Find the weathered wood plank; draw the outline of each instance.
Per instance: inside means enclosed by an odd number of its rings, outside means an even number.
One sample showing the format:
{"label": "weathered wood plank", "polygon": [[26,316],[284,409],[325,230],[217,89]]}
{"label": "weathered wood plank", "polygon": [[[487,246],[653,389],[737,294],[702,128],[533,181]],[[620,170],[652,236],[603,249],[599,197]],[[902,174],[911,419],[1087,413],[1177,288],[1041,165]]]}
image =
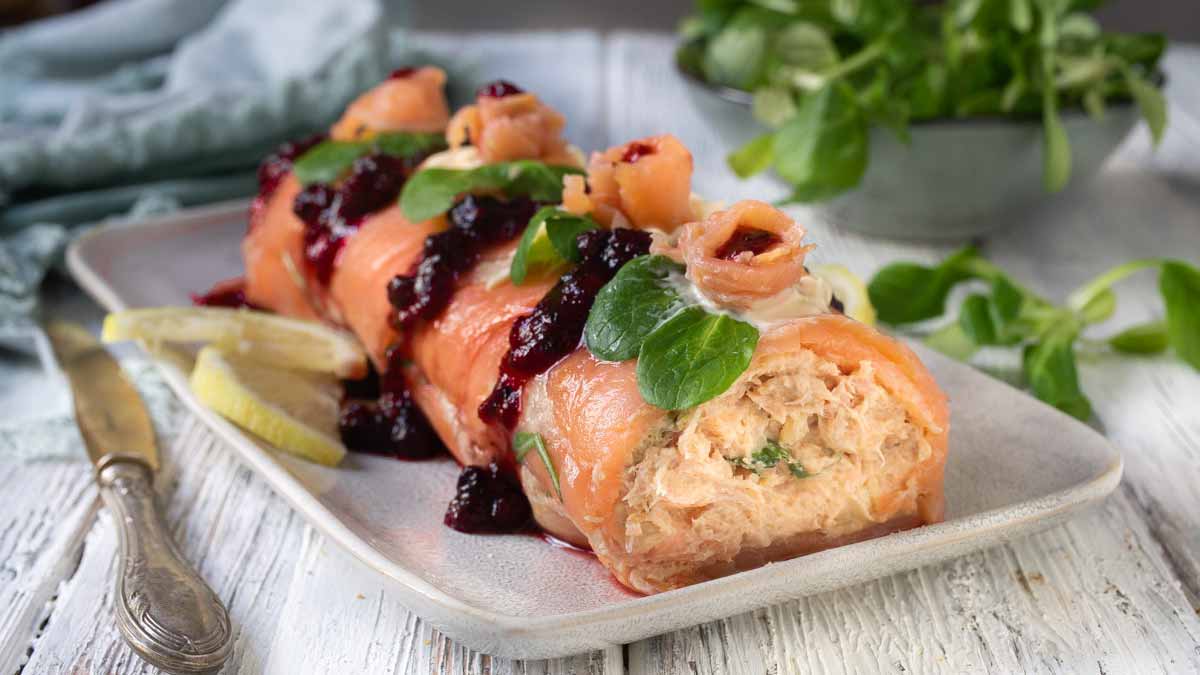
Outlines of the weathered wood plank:
{"label": "weathered wood plank", "polygon": [[[289,584],[305,526],[301,519],[194,419],[188,419],[178,439],[168,447],[164,460],[171,472],[162,476],[160,495],[164,495],[168,523],[187,558],[193,562],[229,608],[234,627],[234,653],[223,672],[262,673],[274,627]],[[55,610],[34,645],[27,672],[104,672],[141,673],[158,672],[138,659],[122,641],[113,622],[113,583],[115,572],[116,533],[107,510],[102,510],[94,528],[89,532],[78,571],[62,585]]]}
{"label": "weathered wood plank", "polygon": [[71,575],[78,563],[85,533],[94,519],[97,496],[89,465],[82,461],[51,461],[38,463],[24,463],[0,476],[0,502],[6,506],[0,510],[0,660],[0,672],[15,673],[24,662],[37,631],[52,609],[60,582]]}
{"label": "weathered wood plank", "polygon": [[286,605],[281,614],[265,672],[291,674],[341,672],[376,672],[460,674],[485,672],[499,675],[511,673],[593,675],[622,673],[621,648],[563,659],[543,661],[516,661],[491,657],[459,646],[404,608],[389,590],[386,580],[313,531],[307,536],[292,581]]}

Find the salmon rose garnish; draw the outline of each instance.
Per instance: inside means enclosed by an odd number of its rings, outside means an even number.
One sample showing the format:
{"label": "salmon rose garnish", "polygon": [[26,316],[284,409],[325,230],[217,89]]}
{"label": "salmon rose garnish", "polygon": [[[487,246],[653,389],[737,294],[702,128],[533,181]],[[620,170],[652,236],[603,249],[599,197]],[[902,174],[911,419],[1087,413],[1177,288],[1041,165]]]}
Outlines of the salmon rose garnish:
{"label": "salmon rose garnish", "polygon": [[611,227],[619,217],[636,229],[657,229],[670,232],[693,219],[691,200],[692,155],[676,137],[665,134],[645,138],[610,148],[602,153],[594,153],[588,162],[586,183],[582,176],[568,176],[564,181],[563,208],[579,215],[589,214],[599,222]]}
{"label": "salmon rose garnish", "polygon": [[551,164],[577,165],[578,161],[562,136],[566,119],[557,111],[540,101],[537,96],[508,83],[494,83],[480,88],[475,105],[464,106],[450,120],[446,133],[447,141],[452,149],[468,145],[477,147],[484,164],[525,159],[535,159]]}
{"label": "salmon rose garnish", "polygon": [[363,139],[380,132],[399,131],[436,133],[446,128],[449,112],[443,91],[447,75],[439,67],[426,66],[398,70],[387,80],[362,95],[348,106],[344,114],[331,130],[331,138],[344,141]]}
{"label": "salmon rose garnish", "polygon": [[801,243],[806,231],[784,212],[761,201],[743,200],[700,221],[689,223],[682,228],[675,248],[660,251],[687,265],[687,276],[707,297],[724,306],[734,309],[747,309],[758,302],[776,295],[794,286],[805,275],[804,258],[812,246]]}

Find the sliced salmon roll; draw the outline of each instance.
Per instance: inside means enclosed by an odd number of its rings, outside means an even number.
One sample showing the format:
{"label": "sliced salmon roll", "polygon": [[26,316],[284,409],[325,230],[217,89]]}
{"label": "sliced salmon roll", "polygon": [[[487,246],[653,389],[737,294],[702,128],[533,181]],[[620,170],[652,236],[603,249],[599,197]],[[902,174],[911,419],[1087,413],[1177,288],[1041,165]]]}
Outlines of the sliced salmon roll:
{"label": "sliced salmon roll", "polygon": [[[513,435],[537,439],[539,452],[523,451],[517,471],[537,523],[551,535],[592,549],[622,584],[642,593],[660,592],[764,564],[942,519],[944,507],[942,484],[949,425],[946,399],[917,357],[904,345],[833,310],[831,289],[804,269],[804,229],[767,203],[745,201],[722,210],[700,203],[691,193],[692,156],[676,138],[659,135],[593,154],[585,175],[565,178],[561,209],[590,217],[606,228],[577,236],[578,262],[566,275],[512,284],[508,274],[516,240],[538,203],[479,195],[461,196],[447,215],[413,224],[393,205],[370,216],[344,244],[329,279],[327,303],[308,304],[309,311],[353,329],[381,367],[402,368],[413,399],[455,457],[467,467],[514,465]],[[688,303],[754,326],[758,337],[744,369],[723,391],[697,404],[672,410],[650,404],[639,383],[638,360],[601,360],[579,339],[594,295],[630,260],[652,252],[668,256],[680,266],[669,280]],[[561,137],[562,117],[527,93],[497,82],[448,122],[448,152],[428,159],[426,166],[455,166],[528,159],[560,164],[575,156]],[[275,290],[287,277],[268,273],[250,299],[278,311],[302,315],[293,289]],[[280,252],[296,242],[276,234]],[[486,220],[489,234],[467,230]],[[248,267],[267,258],[247,256]]]}
{"label": "sliced salmon roll", "polygon": [[[917,357],[902,343],[829,309],[831,297],[803,268],[802,229],[783,213],[763,203],[747,201],[684,226],[674,246],[664,248],[682,258],[697,294],[712,306],[754,322],[762,333],[749,366],[723,394],[690,409],[667,411],[646,403],[640,394],[635,361],[604,362],[582,347],[530,384],[519,431],[538,434],[546,444],[558,482],[541,462],[525,462],[522,476],[540,524],[560,538],[589,545],[623,583],[646,594],[662,591],[779,560],[943,519],[942,481],[949,423],[946,399]],[[788,307],[789,318],[778,319],[779,306]]]}

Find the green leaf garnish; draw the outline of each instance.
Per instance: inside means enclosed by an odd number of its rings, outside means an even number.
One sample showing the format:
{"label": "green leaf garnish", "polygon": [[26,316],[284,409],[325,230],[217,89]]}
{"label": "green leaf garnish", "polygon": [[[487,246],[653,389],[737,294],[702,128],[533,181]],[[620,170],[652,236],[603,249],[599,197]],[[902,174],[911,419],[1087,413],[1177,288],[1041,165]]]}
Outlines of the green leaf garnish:
{"label": "green leaf garnish", "polygon": [[1068,137],[1060,119],[1055,105],[1046,104],[1043,114],[1043,180],[1045,188],[1048,192],[1058,192],[1065,187],[1070,177],[1071,167],[1071,154]]}
{"label": "green leaf garnish", "polygon": [[1134,72],[1131,68],[1125,68],[1124,72],[1126,84],[1130,93],[1137,102],[1151,132],[1153,141],[1156,146],[1161,142],[1167,125],[1167,110],[1165,98],[1159,89]]}
{"label": "green leaf garnish", "polygon": [[637,375],[639,391],[648,403],[667,410],[678,410],[696,406],[726,391],[749,365],[759,338],[759,331],[753,326],[725,315],[710,314],[700,307],[694,306],[680,311],[649,334],[642,344],[637,364]]}
{"label": "green leaf garnish", "polygon": [[794,185],[791,200],[804,202],[822,200],[858,184],[867,166],[868,144],[867,124],[850,90],[843,85],[830,85],[803,98],[795,117],[776,133],[773,145],[774,169],[784,178]]}
{"label": "green leaf garnish", "polygon": [[1081,420],[1087,420],[1091,415],[1091,405],[1080,389],[1074,354],[1074,342],[1078,334],[1077,327],[1068,325],[1054,330],[1039,342],[1028,346],[1024,351],[1023,370],[1032,390],[1039,399]]}
{"label": "green leaf garnish", "polygon": [[1170,343],[1166,321],[1158,321],[1131,327],[1109,338],[1108,343],[1115,349],[1122,352],[1136,354],[1154,354],[1164,352]]}
{"label": "green leaf garnish", "polygon": [[773,148],[775,135],[770,133],[760,136],[750,141],[740,149],[730,154],[727,159],[728,164],[740,178],[747,178],[768,169],[774,160],[774,153]]}
{"label": "green leaf garnish", "polygon": [[556,207],[548,206],[539,210],[529,222],[516,250],[510,268],[510,278],[515,285],[522,285],[530,272],[548,275],[571,262],[577,262],[579,257],[576,241],[578,235],[588,230],[597,229],[599,225],[586,216],[580,216],[562,211]]}
{"label": "green leaf garnish", "polygon": [[932,267],[911,263],[894,263],[883,268],[873,277],[868,287],[868,294],[880,320],[892,324],[912,323],[936,317],[944,313],[946,299],[951,289],[959,282],[979,275],[980,269],[972,263],[978,259],[978,252],[972,247],[966,247],[947,258],[939,265]]}
{"label": "green leaf garnish", "polygon": [[668,280],[671,273],[682,273],[685,267],[664,256],[641,256],[624,265],[609,283],[599,291],[589,314],[584,333],[585,342],[592,353],[601,360],[622,361],[636,357],[646,338],[682,304],[682,298]]}
{"label": "green leaf garnish", "polygon": [[997,327],[992,315],[991,303],[987,297],[979,294],[973,294],[964,301],[960,309],[959,324],[965,336],[975,345],[993,345],[999,342]]}
{"label": "green leaf garnish", "polygon": [[416,173],[406,182],[399,199],[401,209],[406,218],[414,222],[424,221],[447,212],[460,194],[484,191],[498,191],[509,197],[524,195],[536,201],[557,202],[561,199],[563,177],[567,175],[583,175],[583,170],[576,167],[549,165],[533,160],[518,160],[486,165],[473,169],[426,168]]}
{"label": "green leaf garnish", "polygon": [[521,463],[530,450],[535,450],[546,468],[556,492],[561,500],[562,496],[559,478],[557,471],[540,434],[529,432],[516,432],[513,439],[513,447],[516,460]]}
{"label": "green leaf garnish", "polygon": [[1167,331],[1171,345],[1178,356],[1194,368],[1200,370],[1200,269],[1179,261],[1167,261],[1162,266],[1160,277],[1160,290],[1165,302],[1167,321]]}
{"label": "green leaf garnish", "polygon": [[1091,414],[1091,405],[1079,386],[1074,347],[1084,327],[1105,321],[1115,314],[1117,298],[1113,285],[1141,269],[1159,269],[1159,284],[1167,315],[1166,320],[1131,327],[1107,339],[1106,343],[1119,353],[1156,354],[1171,346],[1182,360],[1200,371],[1200,268],[1180,260],[1136,259],[1113,267],[1074,290],[1060,307],[1020,286],[999,268],[980,257],[973,249],[964,249],[934,267],[898,262],[883,268],[868,286],[878,316],[890,323],[900,324],[934,318],[945,313],[945,299],[955,285],[972,280],[989,281],[991,294],[973,293],[963,301],[958,318],[925,337],[928,345],[955,358],[967,360],[982,346],[1023,346],[1023,371],[1028,385],[1039,399],[1085,421]]}
{"label": "green leaf garnish", "polygon": [[402,157],[410,157],[425,153],[431,153],[446,148],[443,134],[399,132],[387,132],[362,141],[347,141],[327,140],[306,151],[293,165],[294,174],[302,185],[332,182],[346,173],[356,159],[375,151]]}

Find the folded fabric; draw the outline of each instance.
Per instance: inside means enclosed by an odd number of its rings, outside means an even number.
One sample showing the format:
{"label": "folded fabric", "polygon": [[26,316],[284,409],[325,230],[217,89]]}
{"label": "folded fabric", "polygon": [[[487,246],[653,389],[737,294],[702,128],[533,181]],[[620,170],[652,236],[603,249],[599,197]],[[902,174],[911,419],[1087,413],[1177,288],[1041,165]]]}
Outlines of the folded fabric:
{"label": "folded fabric", "polygon": [[125,212],[146,195],[164,196],[183,206],[253,193],[253,167],[268,149],[290,137],[327,126],[353,96],[385,75],[388,58],[382,11],[376,0],[127,0],[109,0],[81,11],[0,33],[0,299],[0,320],[33,307],[33,290],[64,241],[62,230],[44,227],[26,234],[17,231],[37,224],[74,225]]}

